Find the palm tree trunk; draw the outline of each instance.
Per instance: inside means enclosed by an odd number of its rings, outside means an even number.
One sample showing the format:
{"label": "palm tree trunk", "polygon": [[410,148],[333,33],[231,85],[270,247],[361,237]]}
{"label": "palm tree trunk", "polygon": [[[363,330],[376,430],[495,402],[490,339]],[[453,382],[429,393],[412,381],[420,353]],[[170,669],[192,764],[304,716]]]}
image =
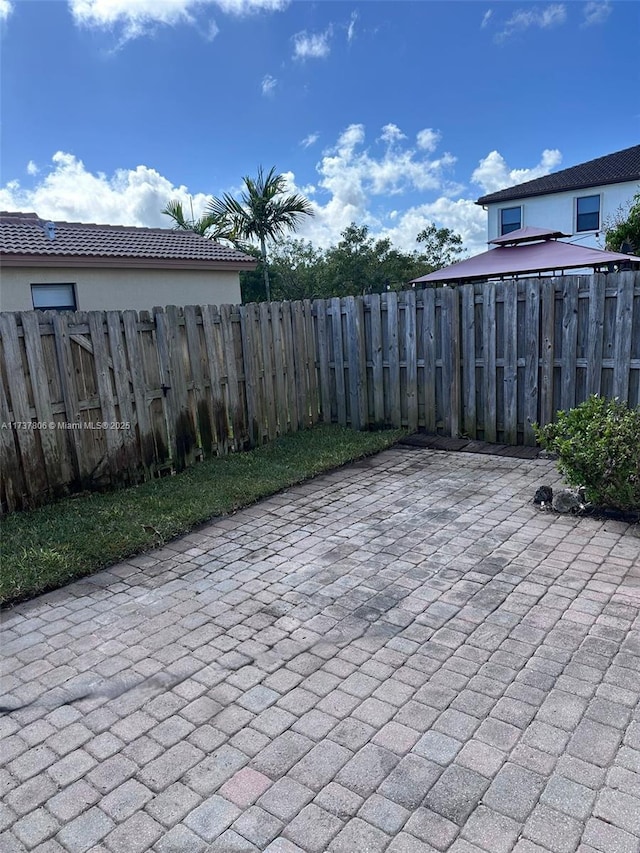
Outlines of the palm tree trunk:
{"label": "palm tree trunk", "polygon": [[270,287],[269,274],[267,262],[267,254],[266,245],[264,237],[261,237],[260,239],[264,281],[265,285],[266,301],[271,302],[270,291]]}

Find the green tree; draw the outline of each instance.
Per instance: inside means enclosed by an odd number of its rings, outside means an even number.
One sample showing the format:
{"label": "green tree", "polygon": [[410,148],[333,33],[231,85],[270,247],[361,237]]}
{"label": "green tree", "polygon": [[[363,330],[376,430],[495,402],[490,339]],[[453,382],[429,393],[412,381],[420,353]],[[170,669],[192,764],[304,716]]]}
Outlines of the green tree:
{"label": "green tree", "polygon": [[626,210],[622,206],[613,217],[604,223],[605,241],[605,248],[612,251],[636,255],[640,254],[640,191],[634,197]]}
{"label": "green tree", "polygon": [[451,229],[447,228],[437,228],[435,224],[431,223],[417,235],[417,243],[425,243],[422,253],[425,263],[429,268],[426,272],[433,272],[455,263],[464,250],[462,237]]}
{"label": "green tree", "polygon": [[411,279],[421,274],[424,268],[424,259],[416,253],[404,253],[394,247],[388,238],[376,239],[369,236],[368,227],[352,223],[342,233],[340,243],[328,249],[325,255],[324,288],[327,295],[354,295],[403,289]]}
{"label": "green tree", "polygon": [[313,215],[312,205],[304,196],[297,194],[285,195],[285,176],[276,174],[274,166],[266,175],[260,166],[256,180],[248,176],[243,177],[244,187],[239,200],[228,194],[224,194],[221,198],[213,197],[207,205],[207,215],[211,216],[218,227],[232,236],[235,242],[258,240],[263,270],[265,292],[267,301],[271,298],[267,248],[267,241],[284,237],[288,231],[295,231],[304,216]]}
{"label": "green tree", "polygon": [[276,244],[271,252],[270,269],[273,281],[273,294],[275,299],[298,300],[318,298],[325,296],[325,257],[323,251],[314,247],[311,242],[298,239],[288,239]]}

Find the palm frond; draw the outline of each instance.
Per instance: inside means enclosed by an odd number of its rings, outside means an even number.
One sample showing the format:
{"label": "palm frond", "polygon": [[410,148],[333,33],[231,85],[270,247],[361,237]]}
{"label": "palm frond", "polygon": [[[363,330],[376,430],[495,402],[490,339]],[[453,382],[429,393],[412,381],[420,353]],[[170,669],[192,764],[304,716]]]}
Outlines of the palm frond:
{"label": "palm frond", "polygon": [[165,215],[169,216],[174,222],[174,229],[179,230],[190,230],[189,224],[184,215],[182,204],[180,201],[174,199],[169,201],[161,212]]}

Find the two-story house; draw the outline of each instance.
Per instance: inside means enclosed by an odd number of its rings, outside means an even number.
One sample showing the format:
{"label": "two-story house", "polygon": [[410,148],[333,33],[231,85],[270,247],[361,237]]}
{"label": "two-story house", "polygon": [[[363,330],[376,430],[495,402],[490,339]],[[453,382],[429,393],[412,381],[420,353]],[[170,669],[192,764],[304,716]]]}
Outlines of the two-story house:
{"label": "two-story house", "polygon": [[617,214],[620,208],[625,209],[640,190],[640,144],[632,147],[483,196],[475,202],[488,210],[488,242],[521,228],[530,226],[560,231],[573,236],[573,241],[585,246],[597,247],[603,244],[600,233],[606,221]]}

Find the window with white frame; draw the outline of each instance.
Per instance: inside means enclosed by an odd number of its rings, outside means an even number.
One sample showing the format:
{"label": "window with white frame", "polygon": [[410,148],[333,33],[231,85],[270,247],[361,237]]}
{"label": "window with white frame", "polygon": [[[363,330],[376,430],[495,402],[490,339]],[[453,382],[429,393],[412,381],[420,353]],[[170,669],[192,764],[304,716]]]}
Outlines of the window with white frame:
{"label": "window with white frame", "polygon": [[73,311],[77,310],[77,303],[74,283],[49,283],[37,284],[31,283],[32,304],[35,310],[62,310]]}
{"label": "window with white frame", "polygon": [[522,208],[518,206],[514,207],[504,208],[500,210],[500,236],[505,235],[522,227]]}
{"label": "window with white frame", "polygon": [[599,230],[600,226],[600,195],[590,195],[576,198],[576,232],[593,231]]}

